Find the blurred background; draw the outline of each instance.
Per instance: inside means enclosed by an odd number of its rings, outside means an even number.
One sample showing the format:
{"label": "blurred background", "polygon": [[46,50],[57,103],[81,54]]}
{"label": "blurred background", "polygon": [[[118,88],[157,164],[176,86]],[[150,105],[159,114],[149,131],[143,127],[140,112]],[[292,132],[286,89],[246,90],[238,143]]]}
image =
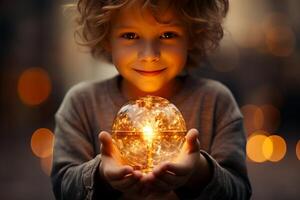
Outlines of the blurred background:
{"label": "blurred background", "polygon": [[[72,13],[64,13],[62,6],[72,1],[34,0],[19,1],[15,0],[1,0],[0,5],[0,82],[1,101],[0,152],[1,159],[0,170],[0,199],[54,199],[49,178],[51,163],[54,123],[54,116],[67,90],[73,85],[84,80],[101,80],[111,77],[117,73],[111,65],[92,58],[85,49],[76,45],[73,38],[74,25]],[[231,0],[230,11],[225,22],[225,36],[219,49],[210,56],[209,60],[193,72],[199,76],[214,78],[222,82],[231,89],[245,117],[245,125],[247,132],[247,163],[253,190],[252,200],[282,199],[295,200],[300,198],[300,119],[298,115],[300,110],[300,16],[299,12],[300,0]]]}

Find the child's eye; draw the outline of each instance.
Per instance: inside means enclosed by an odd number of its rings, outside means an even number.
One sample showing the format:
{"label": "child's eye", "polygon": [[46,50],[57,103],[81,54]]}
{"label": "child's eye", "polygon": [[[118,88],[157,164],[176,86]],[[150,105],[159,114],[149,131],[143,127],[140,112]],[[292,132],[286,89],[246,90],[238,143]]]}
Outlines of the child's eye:
{"label": "child's eye", "polygon": [[167,32],[163,33],[160,37],[162,39],[170,39],[174,38],[178,36],[176,33],[172,32]]}
{"label": "child's eye", "polygon": [[120,36],[123,38],[129,40],[138,39],[139,38],[137,34],[132,32],[127,32],[129,33],[125,33]]}

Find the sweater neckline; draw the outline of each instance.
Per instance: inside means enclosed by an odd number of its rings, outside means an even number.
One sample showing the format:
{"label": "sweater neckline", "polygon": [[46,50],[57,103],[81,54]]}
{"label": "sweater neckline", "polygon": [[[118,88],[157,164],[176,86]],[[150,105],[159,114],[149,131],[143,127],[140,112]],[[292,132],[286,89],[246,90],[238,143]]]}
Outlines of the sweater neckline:
{"label": "sweater neckline", "polygon": [[[107,92],[110,96],[111,100],[116,106],[120,108],[126,103],[130,101],[130,100],[125,97],[122,93],[121,88],[121,82],[123,77],[121,75],[117,75],[107,81]],[[183,85],[182,86],[177,93],[175,93],[172,97],[168,98],[169,101],[177,106],[181,105],[181,104],[189,95],[193,91],[196,84],[195,85],[195,80],[192,76],[188,75],[181,75],[183,76],[178,76],[182,81]]]}

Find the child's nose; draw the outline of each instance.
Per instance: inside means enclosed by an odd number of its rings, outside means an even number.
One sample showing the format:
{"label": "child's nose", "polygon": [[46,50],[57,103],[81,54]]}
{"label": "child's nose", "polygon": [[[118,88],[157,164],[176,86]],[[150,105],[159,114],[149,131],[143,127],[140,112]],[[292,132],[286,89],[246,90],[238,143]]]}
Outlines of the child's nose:
{"label": "child's nose", "polygon": [[144,43],[141,48],[139,54],[139,58],[141,61],[152,62],[158,61],[160,57],[160,53],[159,44],[155,41],[150,41],[148,42],[144,42]]}

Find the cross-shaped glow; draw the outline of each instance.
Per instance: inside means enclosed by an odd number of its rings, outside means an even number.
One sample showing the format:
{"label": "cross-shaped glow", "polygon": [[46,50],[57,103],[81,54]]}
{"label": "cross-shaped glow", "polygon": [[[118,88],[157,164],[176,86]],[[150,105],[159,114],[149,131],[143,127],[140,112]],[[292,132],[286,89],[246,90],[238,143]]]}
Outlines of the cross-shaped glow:
{"label": "cross-shaped glow", "polygon": [[144,137],[147,141],[151,141],[153,139],[154,133],[154,132],[151,126],[149,125],[147,125],[143,127],[143,133]]}
{"label": "cross-shaped glow", "polygon": [[186,130],[185,122],[179,110],[167,100],[156,96],[146,96],[126,104],[120,109],[115,118],[112,128],[112,138],[114,143],[120,152],[120,164],[131,165],[134,169],[138,169],[145,173],[151,172],[154,167],[165,161],[174,161],[179,155],[185,140]]}

